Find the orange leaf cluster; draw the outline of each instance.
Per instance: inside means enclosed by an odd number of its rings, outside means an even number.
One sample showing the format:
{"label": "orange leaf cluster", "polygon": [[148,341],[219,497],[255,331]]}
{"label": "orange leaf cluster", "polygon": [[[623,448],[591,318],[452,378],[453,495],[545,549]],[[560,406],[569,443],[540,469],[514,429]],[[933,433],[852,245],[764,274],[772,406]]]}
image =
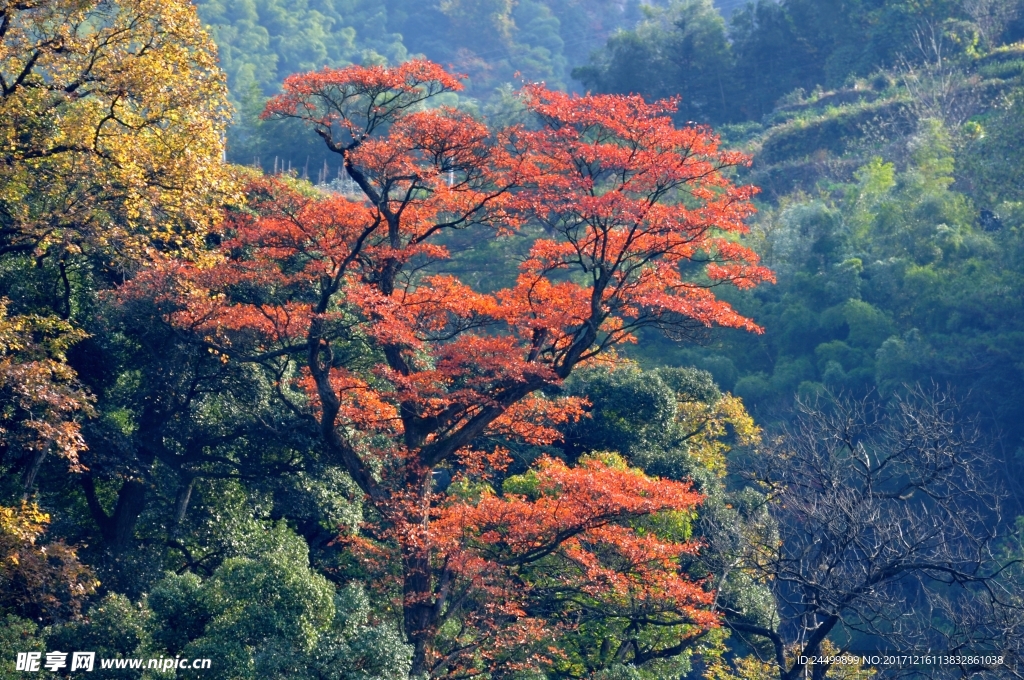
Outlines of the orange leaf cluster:
{"label": "orange leaf cluster", "polygon": [[[392,121],[400,114],[431,96],[447,91],[456,91],[462,89],[460,78],[450,75],[440,66],[425,60],[410,60],[394,68],[352,66],[339,69],[326,67],[319,71],[289,76],[283,83],[283,93],[270,101],[263,114],[264,119],[273,115],[298,116],[320,125],[342,124],[349,132],[371,132],[377,127]],[[353,100],[361,106],[351,107],[346,106]]]}
{"label": "orange leaf cluster", "polygon": [[631,523],[662,513],[691,513],[703,498],[687,484],[651,478],[622,464],[590,458],[574,469],[557,460],[545,458],[523,479],[519,493],[485,494],[475,502],[450,502],[441,507],[430,525],[430,540],[449,584],[443,596],[462,602],[470,600],[488,603],[485,612],[470,611],[466,619],[479,648],[474,651],[496,659],[515,656],[500,622],[515,621],[524,635],[515,645],[531,646],[572,631],[569,617],[544,618],[530,612],[549,609],[553,599],[564,614],[585,602],[587,607],[605,609],[620,617],[672,613],[672,621],[702,629],[718,626],[717,616],[709,610],[713,595],[680,571],[679,558],[697,552],[697,543],[680,542],[637,529]]}
{"label": "orange leaf cluster", "polygon": [[92,414],[91,398],[78,383],[76,373],[65,363],[65,351],[72,344],[83,338],[85,334],[72,328],[69,323],[53,318],[33,316],[7,316],[7,300],[0,299],[0,452],[8,448],[19,449],[41,456],[50,450],[66,459],[73,470],[79,470],[78,455],[86,446],[79,429],[78,418]]}
{"label": "orange leaf cluster", "polygon": [[[319,193],[290,180],[257,177],[249,184],[247,206],[228,214],[217,254],[196,264],[168,260],[136,279],[125,293],[157,299],[171,324],[198,335],[223,356],[264,365],[306,401],[281,393],[292,408],[305,408],[319,421],[327,454],[346,468],[384,520],[375,535],[396,545],[402,561],[406,633],[414,645],[414,673],[428,673],[427,658],[436,658],[443,622],[457,613],[489,639],[539,640],[553,629],[527,613],[512,575],[541,560],[550,566],[549,577],[585,597],[615,597],[670,606],[694,626],[714,626],[702,588],[679,574],[675,565],[694,546],[674,544],[634,530],[631,520],[669,511],[690,512],[700,499],[689,487],[594,462],[573,470],[548,459],[536,471],[537,497],[482,495],[478,503],[447,502],[432,491],[432,472],[441,464],[476,479],[487,479],[507,458],[483,442],[492,435],[540,446],[557,441],[559,426],[582,415],[579,402],[541,397],[582,365],[607,359],[641,327],[681,331],[704,325],[761,330],[711,292],[716,285],[750,286],[773,278],[742,241],[755,189],[733,185],[724,171],[749,159],[722,149],[709,129],[673,126],[671,101],[648,104],[638,97],[566,95],[532,84],[520,93],[536,124],[493,129],[457,110],[419,106],[434,95],[459,89],[459,79],[427,61],[412,61],[399,66],[331,69],[290,77],[263,115],[303,120],[340,158],[361,199]],[[470,229],[481,240],[509,236],[534,239],[514,285],[487,294],[430,267],[448,258],[444,235]],[[463,586],[463,601],[451,593],[455,580]]]}
{"label": "orange leaf cluster", "polygon": [[[523,89],[528,105],[545,123],[538,130],[522,133],[534,169],[542,180],[528,198],[529,212],[553,237],[536,240],[517,286],[502,300],[521,314],[521,325],[546,333],[554,364],[560,365],[627,339],[632,331],[647,324],[669,328],[692,323],[733,327],[759,332],[760,328],[714,296],[710,286],[724,281],[743,288],[774,279],[752,250],[740,244],[737,237],[747,232],[745,221],[754,211],[749,200],[756,189],[734,186],[721,170],[750,162],[743,154],[719,150],[718,139],[703,127],[676,128],[667,114],[675,109],[672,101],[648,104],[639,97],[566,95],[533,84]],[[684,278],[682,264],[704,262],[704,281]],[[581,325],[602,323],[587,335],[590,347],[578,342]]]}

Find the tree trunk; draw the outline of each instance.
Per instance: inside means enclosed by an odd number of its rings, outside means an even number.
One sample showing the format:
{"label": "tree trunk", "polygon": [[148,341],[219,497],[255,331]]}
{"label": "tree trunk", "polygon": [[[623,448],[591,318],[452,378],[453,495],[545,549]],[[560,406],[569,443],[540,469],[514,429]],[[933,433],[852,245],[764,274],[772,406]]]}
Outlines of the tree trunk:
{"label": "tree trunk", "polygon": [[[112,458],[118,459],[122,466],[117,474],[123,481],[118,491],[116,504],[111,514],[107,513],[97,498],[94,479],[91,472],[82,473],[82,483],[90,513],[100,529],[105,547],[113,554],[122,554],[133,542],[135,528],[147,502],[147,478],[157,457],[155,452],[161,445],[161,429],[167,418],[153,402],[144,407],[140,420],[141,424],[131,455],[127,455],[129,450],[122,451],[118,449]],[[91,443],[95,449],[105,447],[102,438],[97,437],[97,441]]]}
{"label": "tree trunk", "polygon": [[139,518],[145,507],[146,497],[146,486],[143,481],[136,479],[128,479],[122,486],[118,494],[118,500],[111,518],[111,526],[105,540],[115,553],[122,553],[130,544],[134,537],[134,531]]}
{"label": "tree trunk", "polygon": [[22,499],[27,500],[30,494],[36,478],[44,460],[52,444],[48,444],[40,448],[33,456],[29,466],[25,473],[23,484],[23,494]]}
{"label": "tree trunk", "polygon": [[180,533],[180,529],[186,515],[191,496],[194,486],[195,478],[190,475],[183,479],[176,496],[174,515],[171,527],[169,533],[171,539],[176,539]]}
{"label": "tree trunk", "polygon": [[123,553],[130,545],[134,537],[134,531],[140,516],[145,508],[146,498],[146,485],[144,481],[132,478],[125,481],[118,492],[117,502],[112,514],[107,514],[100,503],[96,493],[94,480],[90,473],[83,473],[82,483],[90,513],[99,527],[105,546],[115,554]]}
{"label": "tree trunk", "polygon": [[[410,678],[429,678],[429,658],[437,631],[437,621],[440,613],[435,605],[435,591],[431,558],[431,547],[425,534],[428,526],[429,498],[433,476],[429,469],[421,470],[417,469],[408,471],[408,487],[421,489],[420,507],[406,517],[412,537],[411,544],[403,545],[403,602],[404,628],[408,641],[414,647]],[[422,528],[423,534],[417,535],[416,528]]]}
{"label": "tree trunk", "polygon": [[433,602],[433,592],[429,556],[425,549],[408,549],[403,559],[404,579],[403,587],[404,605],[404,626],[407,638],[414,648],[410,678],[428,677],[427,659],[436,631]]}

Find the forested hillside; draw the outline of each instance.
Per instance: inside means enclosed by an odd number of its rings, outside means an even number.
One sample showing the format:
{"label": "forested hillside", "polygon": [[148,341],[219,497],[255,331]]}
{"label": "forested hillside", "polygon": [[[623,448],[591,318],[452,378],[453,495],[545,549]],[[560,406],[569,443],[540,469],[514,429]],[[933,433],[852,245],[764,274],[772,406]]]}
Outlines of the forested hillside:
{"label": "forested hillside", "polygon": [[[733,15],[731,42],[715,37],[722,47],[717,68],[687,70],[686,85],[640,78],[657,95],[690,90],[692,102],[719,84],[702,81],[706,72],[744,93],[726,100],[738,106],[685,113],[720,126],[726,137],[754,154],[754,164],[742,177],[761,188],[761,212],[754,222],[758,249],[780,278],[777,286],[761,289],[736,304],[773,330],[758,338],[723,335],[701,350],[655,343],[640,350],[646,361],[701,365],[768,421],[784,416],[796,395],[808,400],[823,391],[889,396],[903,384],[933,382],[956,390],[995,438],[1019,514],[1024,376],[1019,364],[1022,270],[1020,243],[1022,185],[1015,158],[1019,156],[1024,48],[1010,42],[1019,36],[1020,12],[1012,3],[928,3],[929,15],[897,2],[853,12],[851,3],[814,14],[815,2],[753,5]],[[643,35],[643,46],[679,44],[699,21],[647,36],[662,16],[656,13],[632,33],[621,34],[578,75],[610,90],[625,89],[609,77],[618,68],[673,73],[652,55],[626,56],[620,46]],[[710,17],[699,31],[715,36],[722,26],[705,6],[691,17]],[[784,42],[795,50],[770,49]]]}
{"label": "forested hillside", "polygon": [[198,11],[216,41],[238,113],[228,144],[229,157],[238,163],[273,165],[274,156],[302,172],[320,168],[328,157],[320,146],[293,127],[279,126],[268,131],[257,119],[265,98],[277,92],[286,76],[327,65],[336,67],[351,64],[397,63],[419,54],[469,76],[466,89],[457,99],[464,105],[478,109],[496,98],[496,89],[510,83],[542,81],[556,88],[572,87],[572,67],[581,63],[615,31],[635,22],[642,15],[637,1],[623,3],[612,0],[448,0],[429,4],[414,0],[320,0],[297,2],[286,0],[225,0],[197,2]]}
{"label": "forested hillside", "polygon": [[0,680],[33,676],[219,680],[637,680],[1014,679],[1024,670],[1024,0],[203,0],[0,0]]}

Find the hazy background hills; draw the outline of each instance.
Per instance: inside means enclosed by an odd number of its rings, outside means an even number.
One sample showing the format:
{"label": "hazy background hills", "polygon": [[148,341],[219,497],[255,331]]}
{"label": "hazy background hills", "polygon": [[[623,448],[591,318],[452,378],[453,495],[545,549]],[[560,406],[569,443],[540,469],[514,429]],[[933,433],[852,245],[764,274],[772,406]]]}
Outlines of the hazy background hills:
{"label": "hazy background hills", "polygon": [[[782,417],[797,394],[809,398],[823,390],[889,395],[906,381],[948,385],[966,396],[1000,446],[1010,481],[1020,478],[1024,437],[1024,324],[1024,245],[1024,174],[1017,163],[1022,151],[1024,48],[1024,12],[1020,0],[836,0],[620,2],[609,0],[361,0],[203,0],[198,7],[218,44],[237,110],[228,153],[233,162],[289,169],[300,176],[337,178],[340,165],[313,137],[287,123],[262,123],[256,116],[287,75],[328,65],[392,63],[420,54],[468,75],[467,89],[446,102],[492,118],[513,111],[516,84],[540,80],[561,89],[681,97],[678,121],[713,125],[729,143],[751,152],[755,161],[743,179],[763,188],[752,238],[779,275],[778,285],[735,297],[735,303],[765,326],[765,336],[720,333],[705,347],[685,347],[649,338],[636,358],[648,364],[696,365],[711,371],[723,389],[735,392],[766,422]],[[457,266],[493,272],[499,252],[475,252],[469,243]]]}

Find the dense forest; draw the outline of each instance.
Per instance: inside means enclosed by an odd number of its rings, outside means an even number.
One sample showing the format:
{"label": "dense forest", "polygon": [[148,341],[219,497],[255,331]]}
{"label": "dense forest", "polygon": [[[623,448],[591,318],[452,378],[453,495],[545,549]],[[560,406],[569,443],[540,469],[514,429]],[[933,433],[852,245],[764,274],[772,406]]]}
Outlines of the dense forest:
{"label": "dense forest", "polygon": [[122,678],[749,680],[1024,678],[1024,1],[1020,0],[282,0],[0,0],[0,680],[36,673]]}

